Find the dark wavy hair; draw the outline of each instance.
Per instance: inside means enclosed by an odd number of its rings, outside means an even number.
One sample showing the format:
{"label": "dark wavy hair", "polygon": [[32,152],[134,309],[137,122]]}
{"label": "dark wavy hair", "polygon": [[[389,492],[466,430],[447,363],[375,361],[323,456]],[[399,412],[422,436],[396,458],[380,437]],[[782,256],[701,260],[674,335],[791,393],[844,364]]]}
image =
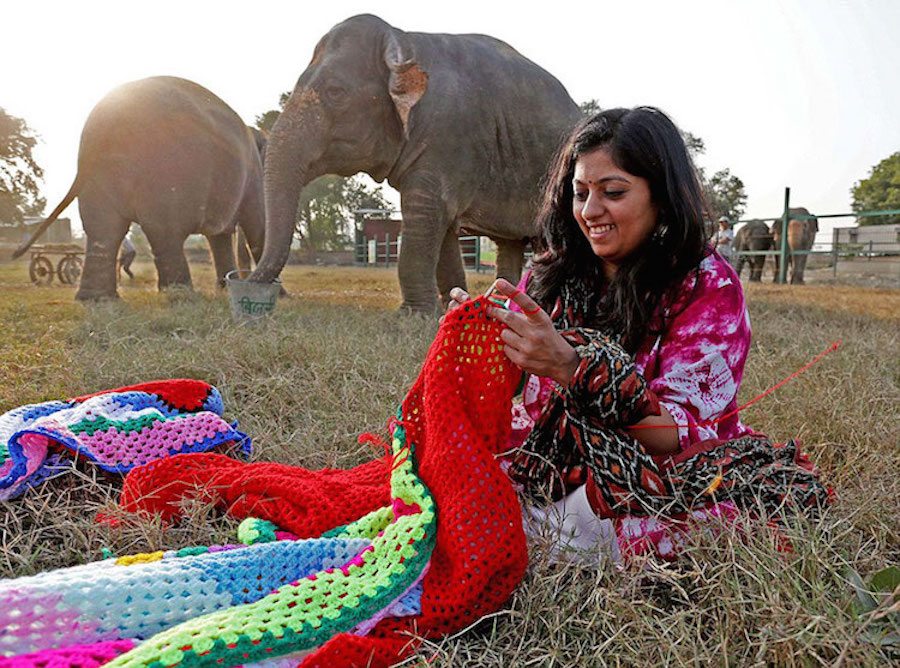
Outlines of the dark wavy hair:
{"label": "dark wavy hair", "polygon": [[[691,271],[697,269],[706,251],[703,198],[696,171],[679,130],[667,115],[653,107],[605,110],[580,122],[559,151],[546,177],[543,199],[537,218],[537,225],[541,235],[537,242],[529,293],[550,313],[567,280],[579,279],[590,296],[583,325],[621,334],[625,349],[635,352],[644,338],[665,326],[656,316],[663,297],[681,283]],[[644,178],[648,182],[652,201],[658,212],[655,230],[643,246],[622,262],[612,280],[605,279],[601,261],[593,252],[572,213],[574,168],[579,157],[599,149],[607,150],[616,165],[632,175]]]}

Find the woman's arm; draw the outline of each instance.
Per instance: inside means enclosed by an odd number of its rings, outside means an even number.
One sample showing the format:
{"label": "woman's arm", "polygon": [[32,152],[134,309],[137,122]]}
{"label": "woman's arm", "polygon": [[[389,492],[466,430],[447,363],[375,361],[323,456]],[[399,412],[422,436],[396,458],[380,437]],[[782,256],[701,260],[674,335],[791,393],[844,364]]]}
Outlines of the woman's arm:
{"label": "woman's arm", "polygon": [[[719,437],[724,423],[717,422],[737,406],[736,400],[750,343],[750,326],[740,282],[724,261],[709,256],[703,262],[697,285],[692,289],[686,289],[683,300],[672,307],[671,319],[650,356],[644,359],[645,373],[650,389],[678,426],[679,443],[682,448],[706,439]],[[636,430],[632,435],[641,439]]]}
{"label": "woman's arm", "polygon": [[[506,356],[528,373],[551,378],[564,389],[572,403],[592,412],[600,412],[612,423],[642,426],[629,431],[652,455],[662,455],[676,451],[678,447],[678,432],[674,421],[668,411],[660,411],[636,370],[630,357],[616,343],[601,335],[587,336],[588,329],[571,333],[568,340],[555,329],[549,316],[529,296],[501,279],[496,286],[497,292],[511,299],[521,308],[521,313],[499,308],[490,308],[487,314],[508,326],[501,334]],[[604,367],[616,369],[614,383],[618,384],[614,392],[599,392],[600,385],[606,386]],[[644,417],[650,411],[658,414]]]}

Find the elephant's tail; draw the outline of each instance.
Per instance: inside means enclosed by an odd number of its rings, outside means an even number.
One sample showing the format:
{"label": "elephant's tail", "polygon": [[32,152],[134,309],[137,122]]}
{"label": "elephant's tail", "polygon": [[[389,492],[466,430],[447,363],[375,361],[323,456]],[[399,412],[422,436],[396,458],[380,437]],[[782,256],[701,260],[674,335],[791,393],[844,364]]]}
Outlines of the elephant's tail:
{"label": "elephant's tail", "polygon": [[22,243],[13,253],[12,258],[16,259],[26,252],[50,226],[77,196],[81,185],[81,176],[79,172],[76,176],[71,187],[63,199],[52,212],[48,218],[43,221],[29,239]]}

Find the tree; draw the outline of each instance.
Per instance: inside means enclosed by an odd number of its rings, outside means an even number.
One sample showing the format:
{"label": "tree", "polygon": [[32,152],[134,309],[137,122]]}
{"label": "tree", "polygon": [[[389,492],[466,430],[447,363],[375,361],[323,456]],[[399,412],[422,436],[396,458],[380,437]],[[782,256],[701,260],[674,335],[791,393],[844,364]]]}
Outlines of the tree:
{"label": "tree", "polygon": [[40,196],[38,181],[43,178],[43,171],[33,158],[32,152],[37,142],[37,137],[24,120],[8,114],[4,109],[0,107],[0,221],[23,223],[25,216],[39,216],[46,205],[46,200]]}
{"label": "tree", "polygon": [[[851,190],[853,199],[852,208],[853,212],[880,210],[900,209],[900,150],[881,161],[870,170],[869,177],[856,183]],[[859,225],[874,225],[900,223],[900,215],[890,216],[866,217],[859,219]]]}
{"label": "tree", "polygon": [[[295,224],[295,235],[307,251],[341,250],[354,241],[354,211],[358,209],[391,209],[380,187],[373,187],[365,183],[359,176],[345,177],[334,175],[325,175],[314,180],[305,186],[300,196]],[[258,129],[267,132],[271,130],[290,96],[290,92],[284,92],[279,99],[279,109],[266,111],[255,118]]]}
{"label": "tree", "polygon": [[747,198],[742,180],[738,177],[731,174],[728,168],[722,169],[713,174],[712,178],[707,178],[704,167],[696,166],[697,158],[705,152],[705,144],[703,139],[687,131],[682,131],[682,135],[689,154],[695,165],[707,209],[706,214],[709,221],[714,221],[722,216],[726,216],[733,222],[739,219],[745,211]]}
{"label": "tree", "polygon": [[602,110],[597,100],[592,98],[593,99],[580,103],[579,107],[583,115],[587,117],[592,116],[598,113]]}
{"label": "tree", "polygon": [[353,210],[361,209],[391,209],[390,205],[384,198],[380,188],[371,188],[358,177],[347,178],[335,175],[325,175],[310,182],[303,190],[300,197],[296,227],[296,233],[306,250],[315,251],[341,250],[353,242],[354,224]]}
{"label": "tree", "polygon": [[740,178],[731,174],[728,167],[718,171],[709,179],[702,178],[701,182],[708,209],[708,213],[711,220],[716,220],[722,216],[726,216],[732,221],[738,220],[744,213],[747,199],[743,183]]}
{"label": "tree", "polygon": [[279,98],[279,109],[266,111],[255,118],[257,128],[265,132],[270,132],[291,94],[291,92],[287,91],[282,93]]}
{"label": "tree", "polygon": [[[697,157],[705,152],[705,144],[702,138],[698,137],[687,131],[682,131],[682,136],[691,159],[696,161]],[[702,168],[698,168],[698,171],[702,174]]]}

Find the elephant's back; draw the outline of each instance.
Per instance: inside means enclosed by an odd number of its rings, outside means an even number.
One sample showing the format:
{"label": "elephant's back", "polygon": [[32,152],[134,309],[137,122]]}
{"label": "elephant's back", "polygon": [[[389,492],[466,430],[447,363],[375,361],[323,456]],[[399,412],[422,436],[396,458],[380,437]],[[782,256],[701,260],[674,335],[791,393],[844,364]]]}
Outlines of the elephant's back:
{"label": "elephant's back", "polygon": [[95,106],[87,120],[82,134],[81,151],[86,159],[94,163],[105,157],[114,157],[145,160],[159,159],[168,160],[192,155],[195,160],[207,155],[212,162],[223,153],[244,155],[254,148],[246,126],[236,112],[215,94],[196,83],[176,77],[159,76],[126,83],[114,89]]}
{"label": "elephant's back", "polygon": [[196,225],[202,228],[211,220],[230,220],[249,188],[261,188],[262,174],[258,151],[249,130],[238,115],[216,95],[196,83],[174,77],[153,77],[121,85],[112,91],[95,106],[85,123],[79,153],[79,173],[85,176],[83,195],[101,192],[105,201],[117,201],[121,215],[138,221],[151,208],[188,209],[198,211]]}
{"label": "elephant's back", "polygon": [[523,55],[507,43],[491,36],[478,34],[444,34],[410,33],[418,42],[416,53],[426,71],[440,79],[440,89],[445,95],[442,104],[452,103],[448,96],[453,93],[474,113],[490,112],[496,106],[517,105],[528,109],[535,121],[546,126],[569,129],[580,116],[579,108],[560,81],[551,73]]}

